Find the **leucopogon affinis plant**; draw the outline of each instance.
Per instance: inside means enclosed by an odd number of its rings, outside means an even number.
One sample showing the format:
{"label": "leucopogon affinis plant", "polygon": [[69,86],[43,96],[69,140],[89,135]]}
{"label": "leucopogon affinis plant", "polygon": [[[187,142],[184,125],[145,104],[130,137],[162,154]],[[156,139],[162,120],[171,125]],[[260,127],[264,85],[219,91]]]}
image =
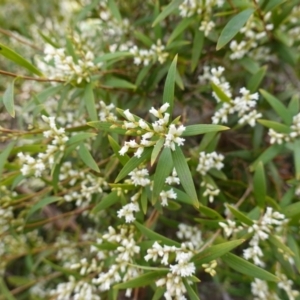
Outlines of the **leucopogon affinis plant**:
{"label": "leucopogon affinis plant", "polygon": [[170,1],[70,0],[33,1],[3,0],[1,4],[0,89],[0,300],[105,300],[137,299],[154,300],[214,299],[300,300],[300,245],[299,228],[300,206],[300,75],[297,67],[300,57],[300,0],[174,0]]}

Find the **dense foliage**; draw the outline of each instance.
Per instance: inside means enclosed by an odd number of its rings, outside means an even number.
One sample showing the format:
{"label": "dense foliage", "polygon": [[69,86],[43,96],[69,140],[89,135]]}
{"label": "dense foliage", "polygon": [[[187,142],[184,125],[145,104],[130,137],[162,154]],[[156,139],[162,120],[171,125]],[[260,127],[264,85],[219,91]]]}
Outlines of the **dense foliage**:
{"label": "dense foliage", "polygon": [[0,85],[0,299],[60,300],[137,299],[255,299],[260,300],[283,299],[300,299],[300,240],[299,236],[300,198],[300,109],[299,104],[300,0],[147,0],[143,1],[93,0],[65,0],[37,1],[3,0],[1,4]]}

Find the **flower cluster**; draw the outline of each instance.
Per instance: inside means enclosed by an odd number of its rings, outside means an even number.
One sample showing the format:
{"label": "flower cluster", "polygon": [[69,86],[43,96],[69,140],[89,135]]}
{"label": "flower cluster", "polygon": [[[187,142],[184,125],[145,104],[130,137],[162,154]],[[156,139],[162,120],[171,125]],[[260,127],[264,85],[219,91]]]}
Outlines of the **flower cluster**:
{"label": "flower cluster", "polygon": [[281,144],[284,142],[290,142],[294,140],[296,138],[300,136],[300,113],[293,117],[293,122],[291,126],[290,127],[290,133],[279,133],[272,129],[269,129],[268,134],[270,138],[270,143],[273,144]]}
{"label": "flower cluster", "polygon": [[159,138],[165,138],[164,146],[171,148],[174,152],[176,143],[179,147],[184,144],[185,139],[180,137],[186,128],[182,125],[177,127],[173,124],[168,125],[169,121],[170,114],[166,112],[170,104],[165,103],[157,110],[152,107],[150,113],[159,119],[150,125],[142,119],[136,120],[136,117],[128,110],[123,111],[126,119],[128,120],[124,122],[123,127],[131,132],[141,133],[143,134],[139,134],[142,138],[139,144],[135,140],[131,140],[128,142],[126,142],[119,152],[120,155],[124,155],[130,148],[137,149],[133,156],[140,157],[143,152],[145,147],[149,147],[154,146]]}
{"label": "flower cluster", "polygon": [[[240,118],[238,122],[240,125],[247,124],[254,128],[257,119],[262,117],[261,113],[258,113],[255,108],[256,107],[256,103],[259,97],[258,93],[250,94],[250,91],[244,87],[240,89],[241,96],[237,96],[232,101],[232,94],[230,85],[222,75],[225,69],[223,67],[213,68],[211,70],[207,67],[204,67],[204,74],[199,77],[199,81],[204,82],[207,80],[217,85],[220,90],[229,98],[230,102],[223,102],[221,107],[217,110],[212,118],[212,122],[215,124],[222,123],[228,123],[228,115],[232,114],[237,113]],[[213,97],[218,101],[216,102],[221,102],[221,100],[217,94],[213,91]]]}
{"label": "flower cluster", "polygon": [[129,52],[133,54],[134,60],[134,64],[139,65],[142,63],[145,67],[151,63],[155,63],[157,61],[161,64],[163,64],[166,60],[169,54],[165,51],[165,47],[162,43],[160,39],[158,39],[156,44],[153,44],[149,50],[145,49],[140,49],[135,45],[129,49]]}
{"label": "flower cluster", "polygon": [[28,154],[23,154],[23,152],[18,153],[18,156],[22,165],[21,171],[22,175],[27,176],[32,174],[36,177],[41,177],[43,173],[47,168],[51,169],[56,161],[60,158],[60,154],[64,152],[66,142],[68,141],[68,137],[65,134],[64,128],[57,128],[55,122],[55,117],[50,117],[42,116],[42,119],[50,126],[50,130],[44,132],[43,134],[46,139],[52,139],[51,144],[47,145],[45,153],[39,153],[37,158],[32,157]]}
{"label": "flower cluster", "polygon": [[243,58],[247,54],[251,55],[249,56],[257,55],[257,52],[250,53],[252,52],[250,50],[258,48],[258,41],[260,41],[267,36],[268,33],[273,30],[273,24],[271,23],[267,24],[271,17],[271,11],[264,15],[262,20],[261,20],[253,15],[251,15],[246,24],[240,29],[240,33],[244,35],[244,38],[239,42],[232,40],[230,44],[230,48],[232,52],[229,58],[233,60]]}
{"label": "flower cluster", "polygon": [[202,235],[201,231],[200,230],[197,226],[190,226],[186,224],[182,223],[181,222],[178,226],[178,230],[179,229],[176,234],[177,236],[180,240],[184,240],[192,244],[195,250],[199,250],[203,244]]}
{"label": "flower cluster", "polygon": [[117,120],[117,116],[111,111],[115,109],[115,105],[112,103],[111,103],[108,105],[106,105],[104,101],[100,101],[99,106],[100,106],[99,113],[99,120],[104,122],[107,121],[113,121]]}
{"label": "flower cluster", "polygon": [[49,79],[55,79],[60,80],[71,81],[75,80],[79,84],[83,81],[89,82],[91,74],[99,69],[102,63],[94,64],[94,54],[90,51],[87,52],[81,55],[81,57],[76,60],[71,56],[66,54],[64,48],[57,49],[50,45],[47,45],[45,49],[45,54],[44,63],[42,60],[38,60],[38,65],[41,70],[48,75]]}
{"label": "flower cluster", "polygon": [[201,15],[202,19],[199,29],[201,31],[203,31],[205,36],[208,36],[211,31],[215,26],[215,24],[212,20],[213,14],[213,10],[216,6],[220,8],[224,5],[224,0],[184,0],[182,4],[179,5],[179,11],[180,15],[184,18],[188,18],[195,15]]}
{"label": "flower cluster", "polygon": [[210,170],[214,168],[218,170],[221,170],[224,166],[223,162],[224,158],[225,157],[221,154],[217,154],[215,151],[210,153],[207,153],[203,151],[199,153],[199,161],[198,165],[196,169],[202,176],[206,175],[209,171]]}
{"label": "flower cluster", "polygon": [[249,226],[248,228],[244,225],[237,228],[235,222],[231,221],[227,224],[223,222],[218,223],[223,229],[226,235],[229,236],[233,233],[247,228],[248,232],[253,234],[253,235],[249,243],[249,248],[243,250],[243,255],[246,260],[252,259],[255,264],[264,267],[264,263],[261,259],[263,256],[263,252],[259,244],[263,241],[267,240],[270,234],[274,234],[275,231],[278,232],[282,231],[283,225],[287,223],[287,220],[284,215],[278,212],[274,211],[271,207],[267,207],[265,214],[259,220],[253,221],[253,225]]}
{"label": "flower cluster", "polygon": [[[146,261],[152,260],[155,261],[159,258],[161,258],[161,263],[164,265],[169,265],[169,273],[163,278],[162,278],[155,282],[157,286],[165,286],[166,290],[164,295],[167,300],[171,300],[174,296],[176,300],[177,299],[185,299],[186,289],[183,280],[185,278],[189,278],[195,273],[196,269],[194,263],[190,262],[190,260],[193,256],[193,252],[188,248],[186,244],[182,244],[181,247],[170,246],[166,245],[162,246],[156,241],[151,248],[147,250],[147,255],[144,257]],[[169,256],[174,253],[176,255],[175,259],[176,263],[175,265],[169,264]]]}

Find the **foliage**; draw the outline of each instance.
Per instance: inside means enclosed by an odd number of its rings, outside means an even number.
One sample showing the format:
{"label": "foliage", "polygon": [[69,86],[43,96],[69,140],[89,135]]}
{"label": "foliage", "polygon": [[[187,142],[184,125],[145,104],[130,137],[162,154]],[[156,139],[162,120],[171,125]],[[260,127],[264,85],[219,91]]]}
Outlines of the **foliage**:
{"label": "foliage", "polygon": [[[95,0],[33,1],[5,0],[1,6],[0,83],[0,141],[0,299],[124,299],[216,299],[221,292],[231,299],[300,299],[300,241],[299,236],[300,154],[299,70],[295,67],[299,61],[300,31],[300,1],[256,0],[207,0],[139,1]],[[209,284],[214,287],[207,296],[205,292]]]}

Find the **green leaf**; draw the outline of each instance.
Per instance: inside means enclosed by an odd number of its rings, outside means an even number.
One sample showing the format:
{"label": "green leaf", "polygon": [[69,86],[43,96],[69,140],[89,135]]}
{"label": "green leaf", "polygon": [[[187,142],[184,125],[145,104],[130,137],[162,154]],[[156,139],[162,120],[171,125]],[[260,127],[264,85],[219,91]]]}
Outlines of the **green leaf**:
{"label": "green leaf", "polygon": [[276,132],[283,133],[290,133],[290,127],[286,125],[273,121],[266,120],[262,119],[259,119],[258,122],[263,125],[276,131]]}
{"label": "green leaf", "polygon": [[163,20],[175,10],[182,2],[182,0],[173,0],[172,2],[168,4],[156,18],[154,21],[152,25],[152,27],[156,26],[157,24]]}
{"label": "green leaf", "polygon": [[289,102],[288,109],[291,114],[294,115],[298,114],[299,112],[300,107],[299,106],[299,95],[295,94],[294,96],[293,94],[291,101]]}
{"label": "green leaf", "polygon": [[211,218],[216,219],[223,220],[223,217],[215,210],[201,204],[199,207],[199,211],[206,216]]}
{"label": "green leaf", "polygon": [[111,77],[106,81],[104,83],[105,85],[110,87],[117,88],[134,89],[138,88],[137,87],[137,86],[128,81],[127,80],[115,77]]}
{"label": "green leaf", "polygon": [[187,280],[188,279],[183,279],[183,282],[190,300],[200,300],[199,296],[196,293]]}
{"label": "green leaf", "polygon": [[227,44],[240,30],[248,20],[254,11],[254,9],[246,9],[241,12],[233,17],[226,25],[223,29],[220,36],[218,40],[216,49],[219,50]]}
{"label": "green leaf", "polygon": [[142,212],[145,214],[147,213],[148,203],[147,191],[146,189],[142,189],[141,200],[140,199],[141,203]]}
{"label": "green leaf", "polygon": [[119,144],[110,136],[108,136],[108,138],[110,145],[114,152],[117,157],[123,166],[128,162],[130,158],[129,157],[127,154],[121,155],[120,156],[119,152],[121,148]]}
{"label": "green leaf", "polygon": [[146,273],[132,279],[126,282],[117,284],[112,287],[115,289],[122,289],[135,288],[139,287],[148,286],[155,282],[158,279],[162,277],[165,277],[168,272],[169,271],[162,270],[164,271],[155,271]]}
{"label": "green leaf", "polygon": [[92,137],[94,137],[97,135],[94,133],[89,133],[83,132],[85,133],[80,133],[73,136],[67,141],[66,146],[70,146],[71,145],[82,141],[86,139],[88,139]]}
{"label": "green leaf", "polygon": [[84,143],[81,143],[79,149],[79,155],[82,160],[88,167],[97,172],[100,173],[99,167],[95,161],[87,148]]}
{"label": "green leaf", "polygon": [[204,151],[207,147],[213,140],[215,137],[217,133],[218,132],[209,132],[211,133],[207,133],[203,136],[198,149],[198,152]]}
{"label": "green leaf", "polygon": [[114,0],[109,0],[108,1],[107,0],[108,6],[114,18],[116,18],[116,20],[120,23],[122,22],[122,18],[117,5]]}
{"label": "green leaf", "polygon": [[125,177],[132,171],[139,166],[146,160],[150,158],[152,150],[152,148],[148,147],[146,148],[145,148],[140,158],[133,156],[124,166],[120,172],[115,180],[116,183]]}
{"label": "green leaf", "polygon": [[168,45],[186,29],[194,20],[193,18],[183,18],[178,24],[172,32],[172,33],[169,38],[167,42],[167,46]]}
{"label": "green leaf", "polygon": [[164,295],[165,289],[162,287],[156,287],[155,292],[152,299],[150,300],[159,300],[163,298],[163,293]]}
{"label": "green leaf", "polygon": [[145,236],[150,240],[154,240],[155,241],[160,242],[167,245],[172,246],[180,247],[180,243],[177,242],[165,237],[165,236],[159,234],[148,228],[136,221],[134,221],[134,223],[138,230]]}
{"label": "green leaf", "polygon": [[178,195],[177,196],[176,201],[191,205],[194,205],[194,202],[192,198],[188,195],[182,191],[178,189],[173,187],[174,192]]}
{"label": "green leaf", "polygon": [[94,59],[94,63],[97,63],[104,62],[116,59],[118,60],[120,59],[124,59],[133,56],[133,54],[129,52],[121,51],[117,52],[109,53],[106,53]]}
{"label": "green leaf", "polygon": [[119,198],[118,193],[118,191],[112,191],[111,193],[106,196],[92,209],[92,213],[97,213],[102,210],[106,209],[111,206],[118,202]]}
{"label": "green leaf", "polygon": [[260,161],[264,164],[268,163],[270,161],[280,153],[281,153],[284,147],[284,145],[280,145],[274,144],[265,150],[250,166],[250,170],[253,171],[254,171]]}
{"label": "green leaf", "polygon": [[170,174],[173,168],[173,164],[171,150],[170,148],[164,148],[160,155],[156,168],[156,169],[153,182],[152,203],[154,205],[158,199],[161,191],[163,190],[167,176]]}
{"label": "green leaf", "polygon": [[121,127],[122,126],[120,122],[120,128],[115,124],[109,122],[95,121],[91,121],[93,122],[88,122],[87,125],[95,128],[99,130],[106,131],[114,133],[116,133],[124,135],[127,131],[127,130]]}
{"label": "green leaf", "polygon": [[252,277],[261,279],[267,281],[269,281],[278,282],[279,280],[276,276],[249,262],[233,254],[229,253],[226,253],[222,258],[223,261],[230,267],[238,272]]}
{"label": "green leaf", "polygon": [[0,154],[0,179],[2,176],[2,174],[5,163],[6,163],[9,156],[16,143],[16,141],[12,141],[12,142],[8,144]]}
{"label": "green leaf", "polygon": [[197,27],[195,30],[194,36],[192,49],[191,66],[191,71],[193,72],[196,68],[198,65],[199,61],[202,51],[204,43],[204,32],[199,30]]}
{"label": "green leaf", "polygon": [[181,184],[188,195],[192,198],[193,202],[193,204],[196,208],[199,207],[199,203],[193,180],[192,175],[183,153],[180,147],[176,146],[176,147],[175,151],[172,151],[173,160],[176,171],[180,180]]}
{"label": "green leaf", "polygon": [[261,161],[257,165],[254,175],[253,182],[253,186],[255,198],[257,203],[260,207],[264,207],[265,200],[266,196],[266,181],[264,167]]}
{"label": "green leaf", "polygon": [[176,70],[177,61],[177,57],[179,56],[176,55],[173,60],[171,65],[168,71],[165,83],[163,94],[163,103],[169,103],[170,105],[168,109],[167,110],[170,115],[172,115],[174,103],[174,97],[175,81],[177,68]]}
{"label": "green leaf", "polygon": [[256,92],[261,83],[264,78],[266,74],[267,68],[267,66],[265,66],[261,68],[254,74],[252,76],[248,82],[247,85],[247,89],[252,93]]}
{"label": "green leaf", "polygon": [[8,47],[2,44],[0,44],[0,54],[17,64],[25,68],[31,72],[39,76],[43,76],[43,74],[33,65],[28,61],[14,51]]}
{"label": "green leaf", "polygon": [[151,156],[151,165],[152,167],[155,162],[164,144],[165,140],[166,139],[163,138],[159,139],[153,148],[153,150]]}
{"label": "green leaf", "polygon": [[91,82],[87,84],[84,90],[84,97],[83,95],[85,105],[90,118],[93,121],[97,121],[98,119],[97,110],[96,110],[94,94],[93,89],[92,82]]}
{"label": "green leaf", "polygon": [[300,254],[299,247],[296,241],[293,237],[292,235],[288,235],[288,239],[287,242],[288,246],[293,253],[294,253],[294,257],[293,257],[295,264],[295,265],[297,269],[299,273],[300,271]]}
{"label": "green leaf", "polygon": [[291,204],[283,208],[282,207],[282,212],[287,218],[291,218],[298,215],[299,213],[300,215],[300,202],[296,202],[296,203]]}
{"label": "green leaf", "polygon": [[39,201],[31,207],[27,214],[26,219],[28,220],[30,216],[36,212],[37,211],[50,204],[58,201],[63,199],[61,197],[57,197],[51,196],[52,197],[47,197]]}
{"label": "green leaf", "polygon": [[248,71],[249,73],[254,74],[258,72],[259,72],[260,68],[259,63],[258,65],[257,61],[256,61],[249,57],[245,57],[241,59],[240,58],[239,62],[244,68],[244,69]]}
{"label": "green leaf", "polygon": [[8,86],[3,95],[3,102],[4,106],[9,114],[10,114],[10,116],[14,118],[15,116],[14,99],[14,84],[15,80],[12,81],[12,82],[8,84]]}
{"label": "green leaf", "polygon": [[215,132],[222,131],[230,129],[229,127],[219,125],[209,124],[200,124],[196,125],[191,125],[187,126],[182,134],[182,136],[191,136],[208,133],[211,132]]}
{"label": "green leaf", "polygon": [[276,9],[276,6],[280,5],[286,2],[286,0],[270,0],[266,1],[267,3],[266,8],[265,6],[264,11],[268,12],[274,9],[275,7]]}
{"label": "green leaf", "polygon": [[[0,278],[0,289],[2,296],[0,296],[1,297],[0,299],[11,300],[16,300],[16,299],[11,293],[7,287],[3,278]],[[2,298],[3,295],[4,298]]]}
{"label": "green leaf", "polygon": [[293,114],[283,105],[281,101],[266,91],[262,89],[260,89],[260,92],[261,94],[267,101],[275,111],[282,120],[288,125],[290,125],[292,121],[293,117]]}
{"label": "green leaf", "polygon": [[300,148],[300,140],[298,139],[296,140],[295,141],[293,147],[294,160],[295,170],[295,178],[298,180],[300,180]]}
{"label": "green leaf", "polygon": [[209,247],[199,253],[196,254],[192,259],[193,262],[197,265],[208,263],[222,256],[228,252],[242,244],[246,240],[242,239],[238,239],[240,240],[235,240],[219,244],[212,246]]}
{"label": "green leaf", "polygon": [[269,242],[278,249],[280,249],[282,250],[284,254],[288,254],[289,256],[293,256],[295,255],[292,250],[281,241],[277,236],[273,235],[269,235],[268,239],[266,240]]}
{"label": "green leaf", "polygon": [[249,226],[252,226],[253,225],[253,221],[244,214],[232,206],[228,204],[226,206],[235,217],[240,221],[245,224]]}
{"label": "green leaf", "polygon": [[231,98],[227,96],[224,92],[219,86],[212,82],[211,81],[211,85],[213,90],[218,97],[222,102],[230,103],[231,102]]}

